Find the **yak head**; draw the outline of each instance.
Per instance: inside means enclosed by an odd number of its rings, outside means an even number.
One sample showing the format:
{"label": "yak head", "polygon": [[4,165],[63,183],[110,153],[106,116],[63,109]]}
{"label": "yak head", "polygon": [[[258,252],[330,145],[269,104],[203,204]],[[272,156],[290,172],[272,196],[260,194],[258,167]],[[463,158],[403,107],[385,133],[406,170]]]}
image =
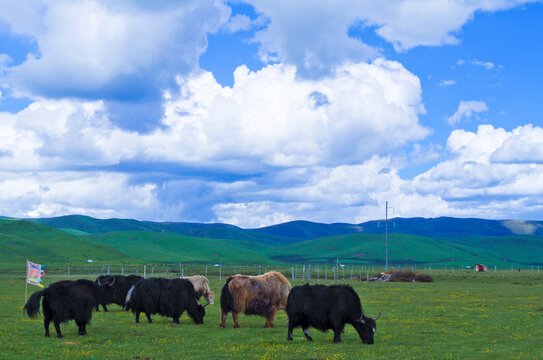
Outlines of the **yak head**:
{"label": "yak head", "polygon": [[360,338],[364,344],[374,344],[374,335],[376,331],[376,322],[381,317],[381,313],[374,319],[367,317],[363,314],[361,316],[356,322],[355,327],[358,333]]}
{"label": "yak head", "polygon": [[196,309],[192,317],[195,323],[198,324],[203,324],[203,319],[205,315],[205,306],[198,304]]}

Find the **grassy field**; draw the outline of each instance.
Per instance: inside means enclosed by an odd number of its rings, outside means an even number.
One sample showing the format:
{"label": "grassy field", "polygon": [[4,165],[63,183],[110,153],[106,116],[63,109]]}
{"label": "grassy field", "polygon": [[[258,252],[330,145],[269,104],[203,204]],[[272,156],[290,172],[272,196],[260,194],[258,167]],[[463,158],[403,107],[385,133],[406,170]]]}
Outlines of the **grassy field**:
{"label": "grassy field", "polygon": [[[214,359],[485,359],[540,359],[543,340],[543,273],[528,271],[517,272],[503,271],[485,273],[433,271],[434,283],[376,283],[354,282],[353,286],[360,296],[366,313],[374,317],[383,309],[383,315],[379,321],[374,345],[363,345],[352,327],[346,326],[341,345],[332,344],[332,331],[326,333],[310,330],[315,342],[309,343],[304,339],[301,329],[295,329],[293,342],[287,342],[286,314],[280,311],[274,329],[263,329],[264,318],[240,315],[241,329],[233,329],[231,317],[227,318],[229,328],[223,329],[218,326],[220,314],[219,295],[222,284],[218,278],[210,277],[211,285],[217,292],[216,305],[208,306],[203,325],[195,326],[185,313],[179,325],[173,326],[170,319],[154,316],[155,323],[135,325],[133,314],[121,311],[116,305],[109,306],[112,311],[95,313],[87,336],[78,336],[74,321],[62,326],[64,339],[44,338],[43,319],[29,320],[22,312],[24,296],[24,277],[20,275],[0,275],[0,358],[5,359],[173,359],[177,358]],[[29,287],[29,292],[38,291],[38,287]],[[48,276],[47,282],[59,280]]]}

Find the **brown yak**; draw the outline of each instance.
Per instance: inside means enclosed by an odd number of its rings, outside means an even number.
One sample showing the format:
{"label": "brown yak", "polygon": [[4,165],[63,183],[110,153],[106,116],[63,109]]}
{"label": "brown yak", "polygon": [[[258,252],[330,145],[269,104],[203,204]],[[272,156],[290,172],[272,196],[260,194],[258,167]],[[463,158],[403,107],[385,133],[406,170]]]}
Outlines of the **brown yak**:
{"label": "brown yak", "polygon": [[255,315],[264,316],[266,319],[264,327],[274,327],[273,321],[278,310],[286,310],[287,300],[291,286],[288,280],[279,272],[272,271],[259,276],[237,275],[230,276],[227,280],[222,289],[220,303],[221,301],[221,327],[225,327],[226,316],[231,312],[234,324],[234,328],[239,328],[238,314],[243,313],[247,315]]}
{"label": "brown yak", "polygon": [[209,281],[205,276],[199,275],[195,275],[188,277],[182,277],[183,279],[187,279],[193,284],[196,294],[198,301],[203,296],[207,301],[206,305],[210,304],[213,305],[214,303],[214,296],[215,296],[214,292],[210,290],[209,285]]}

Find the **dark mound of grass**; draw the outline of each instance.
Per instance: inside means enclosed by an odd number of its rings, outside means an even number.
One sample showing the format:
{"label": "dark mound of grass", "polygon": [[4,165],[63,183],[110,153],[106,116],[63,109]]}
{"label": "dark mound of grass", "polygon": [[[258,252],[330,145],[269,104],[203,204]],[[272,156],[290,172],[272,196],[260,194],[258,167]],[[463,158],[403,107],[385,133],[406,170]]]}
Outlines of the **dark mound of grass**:
{"label": "dark mound of grass", "polygon": [[414,280],[418,282],[433,282],[432,276],[425,274],[418,274],[413,271],[409,270],[398,270],[391,273],[389,280],[391,282],[411,282]]}

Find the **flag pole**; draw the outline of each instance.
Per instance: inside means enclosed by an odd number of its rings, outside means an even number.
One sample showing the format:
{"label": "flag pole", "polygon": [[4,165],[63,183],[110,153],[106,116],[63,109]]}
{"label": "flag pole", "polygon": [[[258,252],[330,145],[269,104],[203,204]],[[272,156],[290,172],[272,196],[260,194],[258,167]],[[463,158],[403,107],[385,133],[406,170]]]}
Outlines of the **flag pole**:
{"label": "flag pole", "polygon": [[27,301],[28,285],[28,259],[26,259],[26,273],[25,290],[25,303],[24,301],[25,305]]}

